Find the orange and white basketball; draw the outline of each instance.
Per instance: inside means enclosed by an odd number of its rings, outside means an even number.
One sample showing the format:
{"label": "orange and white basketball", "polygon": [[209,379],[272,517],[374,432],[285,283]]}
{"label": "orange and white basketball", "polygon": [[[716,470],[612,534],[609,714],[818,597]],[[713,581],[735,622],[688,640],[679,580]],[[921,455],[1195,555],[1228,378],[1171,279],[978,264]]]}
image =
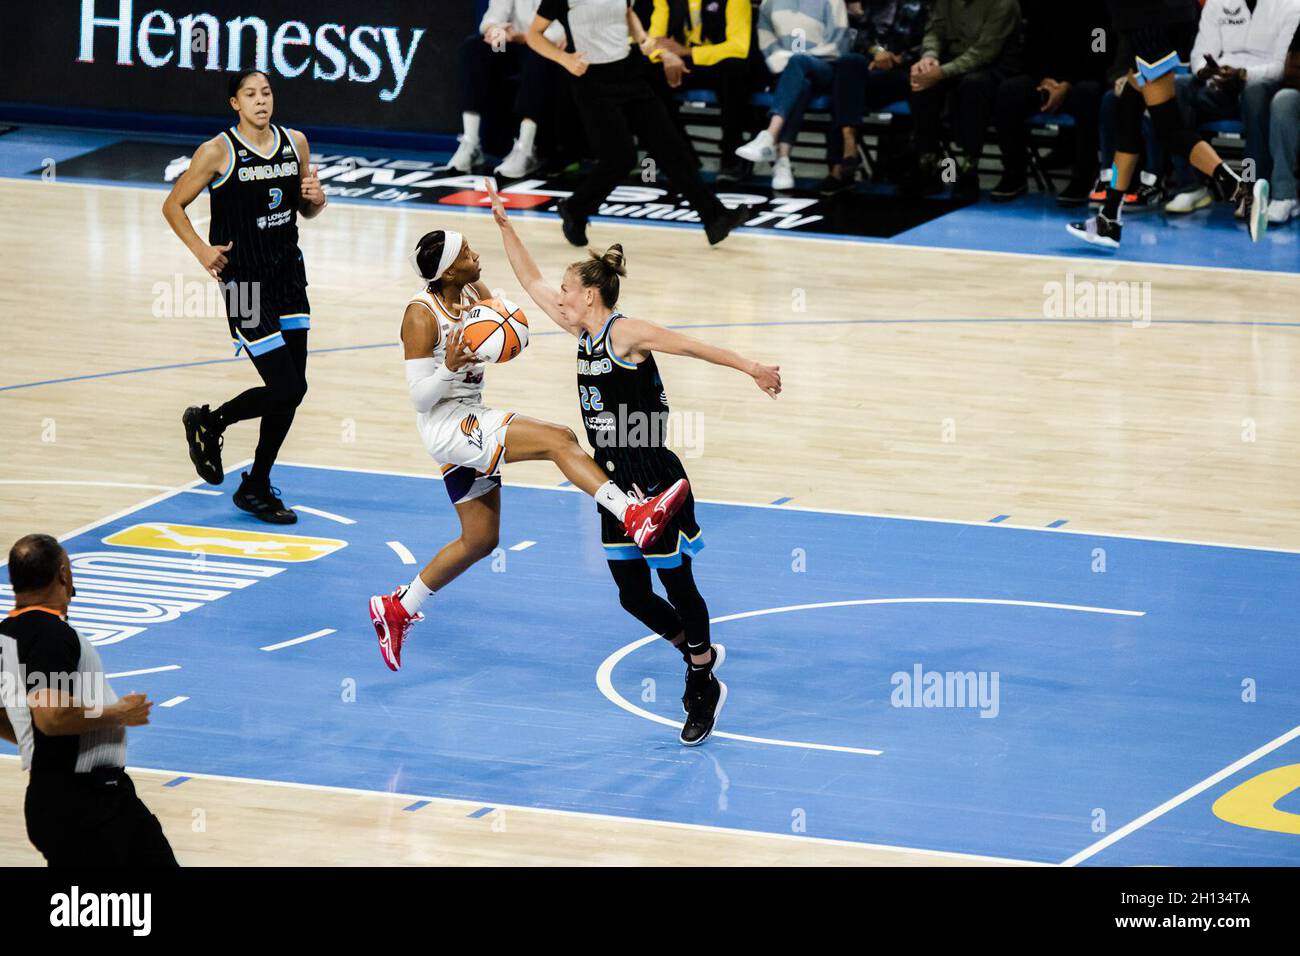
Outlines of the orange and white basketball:
{"label": "orange and white basketball", "polygon": [[481,360],[488,363],[505,363],[518,356],[527,347],[529,336],[528,322],[524,313],[513,303],[503,298],[493,297],[474,304],[463,320],[463,339],[467,347],[476,353]]}

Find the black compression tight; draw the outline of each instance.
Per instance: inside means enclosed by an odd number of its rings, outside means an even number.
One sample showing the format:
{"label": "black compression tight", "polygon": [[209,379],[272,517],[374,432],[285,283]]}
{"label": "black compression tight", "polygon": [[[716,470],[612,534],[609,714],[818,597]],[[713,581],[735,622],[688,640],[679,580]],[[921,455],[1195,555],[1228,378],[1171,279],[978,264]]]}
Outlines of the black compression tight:
{"label": "black compression tight", "polygon": [[260,417],[260,433],[250,477],[260,480],[269,480],[270,471],[293,422],[296,409],[306,395],[307,329],[282,331],[285,345],[258,356],[249,356],[265,384],[245,391],[220,407],[216,412],[223,428],[231,423]]}
{"label": "black compression tight", "polygon": [[683,555],[681,566],[674,568],[656,571],[667,594],[667,600],[655,593],[651,582],[649,565],[643,560],[608,561],[612,576],[618,586],[620,605],[644,625],[667,639],[671,640],[684,633],[686,642],[680,649],[683,653],[702,654],[709,652],[710,645],[708,608],[694,581],[690,557]]}

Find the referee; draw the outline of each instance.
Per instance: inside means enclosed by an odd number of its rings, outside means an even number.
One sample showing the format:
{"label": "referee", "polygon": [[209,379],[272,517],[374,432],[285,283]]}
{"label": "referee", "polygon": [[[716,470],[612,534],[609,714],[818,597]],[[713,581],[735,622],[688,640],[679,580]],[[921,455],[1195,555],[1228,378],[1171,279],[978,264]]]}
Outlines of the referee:
{"label": "referee", "polygon": [[[629,45],[629,34],[646,50],[650,41],[629,0],[542,0],[525,40],[534,52],[563,66],[572,76],[574,96],[597,161],[587,178],[559,208],[565,238],[575,246],[587,245],[586,224],[612,190],[623,181],[637,163],[636,139],[657,161],[677,191],[683,195],[702,221],[710,244],[717,244],[749,217],[746,209],[728,210],[701,179],[688,146],[647,77],[647,59]],[[561,21],[569,41],[569,52],[562,50],[542,35],[555,20]]]}
{"label": "referee", "polygon": [[143,805],[125,771],[126,727],[148,724],[151,703],[143,694],[129,694],[119,700],[106,682],[99,653],[64,620],[74,591],[69,558],[57,539],[34,533],[14,543],[7,562],[16,606],[0,624],[0,736],[18,745],[23,769],[30,771],[24,806],[28,837],[51,866],[108,867],[175,867],[178,863],[156,817]]}

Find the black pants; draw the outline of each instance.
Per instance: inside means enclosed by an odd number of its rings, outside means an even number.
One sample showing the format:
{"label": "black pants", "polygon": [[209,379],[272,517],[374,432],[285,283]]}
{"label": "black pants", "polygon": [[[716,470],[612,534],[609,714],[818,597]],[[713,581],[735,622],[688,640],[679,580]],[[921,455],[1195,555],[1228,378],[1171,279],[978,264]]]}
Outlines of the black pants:
{"label": "black pants", "polygon": [[597,162],[567,202],[569,216],[581,222],[597,212],[608,195],[636,167],[638,139],[676,190],[684,197],[706,225],[724,213],[725,207],[702,181],[689,148],[661,98],[655,92],[646,75],[647,64],[640,52],[632,52],[623,61],[590,66],[582,77],[573,78],[574,97]]}
{"label": "black pants", "polygon": [[483,114],[499,110],[500,99],[494,95],[505,78],[518,77],[519,86],[513,105],[514,111],[519,117],[540,121],[546,114],[556,75],[556,66],[520,43],[506,43],[498,53],[476,33],[466,38],[461,45],[457,62],[458,100],[461,111]]}
{"label": "black pants", "polygon": [[[1027,75],[1017,75],[1004,80],[998,88],[995,109],[995,119],[1004,170],[1012,179],[1022,179],[1026,176],[1028,144],[1030,132],[1025,120],[1041,111],[1041,95],[1037,89],[1038,81]],[[1093,180],[1098,163],[1100,109],[1102,85],[1092,80],[1072,84],[1060,110],[1075,119],[1075,154],[1071,178],[1077,183]]]}
{"label": "black pants", "polygon": [[668,596],[667,600],[655,593],[651,581],[649,565],[643,560],[608,561],[609,568],[618,587],[621,606],[648,628],[670,640],[681,634],[685,634],[685,643],[679,648],[684,653],[705,654],[710,646],[708,608],[694,581],[690,556],[683,555],[679,567],[658,569],[657,574]]}
{"label": "black pants", "polygon": [[256,418],[261,418],[259,438],[250,475],[257,480],[268,480],[271,469],[292,424],[296,410],[307,393],[306,369],[308,329],[294,329],[281,332],[285,344],[261,355],[250,357],[265,385],[247,390],[220,407],[217,413],[223,427],[235,422]]}
{"label": "black pants", "polygon": [[132,780],[120,767],[76,774],[32,774],[25,796],[25,816],[29,839],[51,867],[175,867],[179,865],[157,819],[137,796]]}
{"label": "black pants", "polygon": [[911,94],[914,147],[919,154],[942,153],[941,124],[945,107],[951,104],[954,137],[965,158],[974,165],[982,155],[1000,77],[991,70],[977,70],[952,79],[945,79],[929,89]]}

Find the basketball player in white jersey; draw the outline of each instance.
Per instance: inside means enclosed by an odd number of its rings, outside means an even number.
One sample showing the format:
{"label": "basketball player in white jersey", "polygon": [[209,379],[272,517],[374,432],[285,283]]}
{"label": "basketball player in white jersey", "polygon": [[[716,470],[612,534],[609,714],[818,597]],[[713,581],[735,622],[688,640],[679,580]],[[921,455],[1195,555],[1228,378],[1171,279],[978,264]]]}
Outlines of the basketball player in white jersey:
{"label": "basketball player in white jersey", "polygon": [[489,407],[482,402],[483,367],[462,340],[461,320],[473,304],[492,295],[480,279],[479,257],[458,232],[437,230],[423,236],[409,259],[425,286],[406,306],[401,330],[410,400],[417,412],[416,425],[430,457],[441,464],[444,484],[461,520],[461,536],[445,546],[407,586],[370,599],[370,613],[384,661],[392,671],[400,669],[402,647],[411,626],[424,618],[419,609],[431,595],[497,548],[499,534],[501,465],[508,462],[550,459],[577,488],[590,495],[621,524],[629,538],[647,547],[656,542],[689,495],[689,482],[680,479],[650,499],[635,499],[620,489],[581,448],[572,429]]}

